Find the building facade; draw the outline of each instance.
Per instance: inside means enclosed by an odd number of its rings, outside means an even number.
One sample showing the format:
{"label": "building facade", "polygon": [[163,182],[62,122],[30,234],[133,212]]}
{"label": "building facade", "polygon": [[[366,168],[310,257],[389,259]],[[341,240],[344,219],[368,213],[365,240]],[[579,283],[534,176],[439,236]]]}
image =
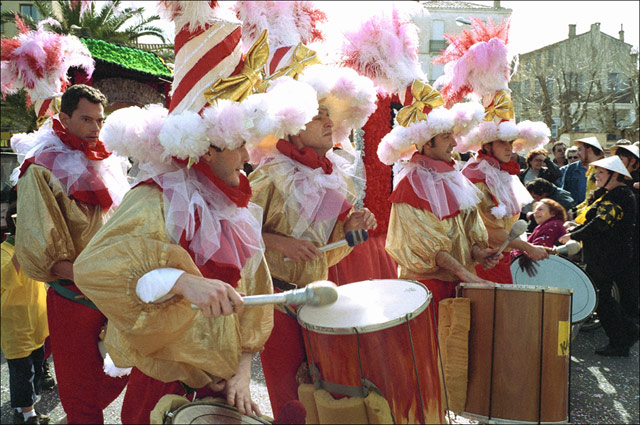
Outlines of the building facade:
{"label": "building facade", "polygon": [[447,42],[444,37],[445,34],[459,34],[464,28],[469,29],[470,18],[477,18],[485,22],[490,19],[496,24],[511,16],[512,9],[500,7],[500,1],[494,1],[493,7],[477,4],[470,2],[456,1],[429,0],[419,2],[429,13],[414,18],[414,23],[419,27],[419,58],[423,71],[432,85],[439,76],[443,75],[443,65],[431,63],[447,47]]}
{"label": "building facade", "polygon": [[638,53],[625,41],[622,27],[617,38],[601,32],[599,23],[593,23],[587,33],[576,34],[576,25],[569,25],[568,38],[528,53],[520,54],[518,68],[510,83],[516,116],[521,120],[527,119],[545,121],[552,131],[552,136],[570,142],[585,135],[598,137],[601,144],[609,146],[622,137],[633,141],[638,140]]}

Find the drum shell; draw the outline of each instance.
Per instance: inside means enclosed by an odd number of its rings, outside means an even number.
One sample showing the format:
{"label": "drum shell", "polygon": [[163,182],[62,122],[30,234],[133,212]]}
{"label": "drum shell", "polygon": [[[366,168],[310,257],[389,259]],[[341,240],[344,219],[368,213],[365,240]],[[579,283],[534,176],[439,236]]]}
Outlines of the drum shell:
{"label": "drum shell", "polygon": [[[397,423],[443,423],[442,390],[440,380],[437,345],[432,309],[428,307],[417,316],[388,328],[361,333],[344,334],[344,329],[335,334],[316,332],[306,328],[302,329],[308,361],[312,368],[312,359],[319,372],[320,379],[336,384],[351,386],[361,386],[363,376],[377,386],[387,400]],[[422,417],[421,400],[423,405],[426,418]],[[335,398],[339,398],[343,395],[332,393]],[[362,363],[362,374],[359,359]]]}
{"label": "drum shell", "polygon": [[[469,355],[467,397],[465,412],[483,418],[508,420],[522,422],[564,422],[568,420],[568,406],[569,366],[568,339],[561,335],[560,322],[564,322],[564,330],[571,325],[570,310],[571,292],[558,289],[547,291],[513,285],[508,290],[502,285],[468,285],[462,284],[461,296],[471,300],[471,327],[469,335]],[[566,349],[560,355],[559,346],[561,341]]]}
{"label": "drum shell", "polygon": [[171,413],[164,423],[169,424],[266,424],[272,423],[254,416],[249,416],[241,414],[233,407],[219,403],[204,400],[200,400],[185,404]]}

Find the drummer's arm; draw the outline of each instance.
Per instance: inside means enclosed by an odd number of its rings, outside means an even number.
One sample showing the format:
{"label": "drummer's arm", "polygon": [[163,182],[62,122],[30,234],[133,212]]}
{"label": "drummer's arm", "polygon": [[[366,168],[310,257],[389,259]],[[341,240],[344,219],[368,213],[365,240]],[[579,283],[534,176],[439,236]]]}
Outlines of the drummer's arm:
{"label": "drummer's arm", "polygon": [[532,244],[519,238],[516,238],[509,243],[508,247],[522,251],[526,255],[533,260],[536,261],[548,258],[549,254],[545,247]]}
{"label": "drummer's arm", "polygon": [[439,251],[436,255],[435,259],[437,266],[446,270],[454,274],[459,279],[464,282],[486,282],[474,274],[470,272],[452,256],[448,252],[444,251]]}

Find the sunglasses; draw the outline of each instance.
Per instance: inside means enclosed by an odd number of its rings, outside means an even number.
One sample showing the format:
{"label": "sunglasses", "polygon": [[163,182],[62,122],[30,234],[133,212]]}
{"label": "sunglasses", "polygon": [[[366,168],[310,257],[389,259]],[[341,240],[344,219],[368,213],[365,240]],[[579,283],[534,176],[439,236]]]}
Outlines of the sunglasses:
{"label": "sunglasses", "polygon": [[575,159],[579,159],[579,157],[577,156],[568,156],[567,159],[570,160]]}

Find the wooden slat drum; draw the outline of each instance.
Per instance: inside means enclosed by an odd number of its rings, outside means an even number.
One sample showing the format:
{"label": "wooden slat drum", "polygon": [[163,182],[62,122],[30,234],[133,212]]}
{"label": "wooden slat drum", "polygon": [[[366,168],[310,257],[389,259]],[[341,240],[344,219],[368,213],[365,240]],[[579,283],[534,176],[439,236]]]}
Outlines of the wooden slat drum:
{"label": "wooden slat drum", "polygon": [[362,389],[363,379],[374,384],[388,401],[396,423],[443,423],[444,417],[436,335],[430,303],[431,294],[424,285],[417,282],[401,280],[367,280],[337,287],[339,297],[334,305],[319,307],[303,306],[298,313],[298,321],[302,326],[309,364],[312,371],[317,367],[318,375],[313,378],[336,398],[347,395],[343,389],[355,390]]}
{"label": "wooden slat drum", "polygon": [[469,355],[467,397],[464,415],[482,420],[488,420],[538,423],[543,422],[559,423],[568,421],[571,306],[571,291],[566,289],[535,286],[470,284],[464,282],[460,287],[460,296],[471,299],[471,326],[469,336]]}

